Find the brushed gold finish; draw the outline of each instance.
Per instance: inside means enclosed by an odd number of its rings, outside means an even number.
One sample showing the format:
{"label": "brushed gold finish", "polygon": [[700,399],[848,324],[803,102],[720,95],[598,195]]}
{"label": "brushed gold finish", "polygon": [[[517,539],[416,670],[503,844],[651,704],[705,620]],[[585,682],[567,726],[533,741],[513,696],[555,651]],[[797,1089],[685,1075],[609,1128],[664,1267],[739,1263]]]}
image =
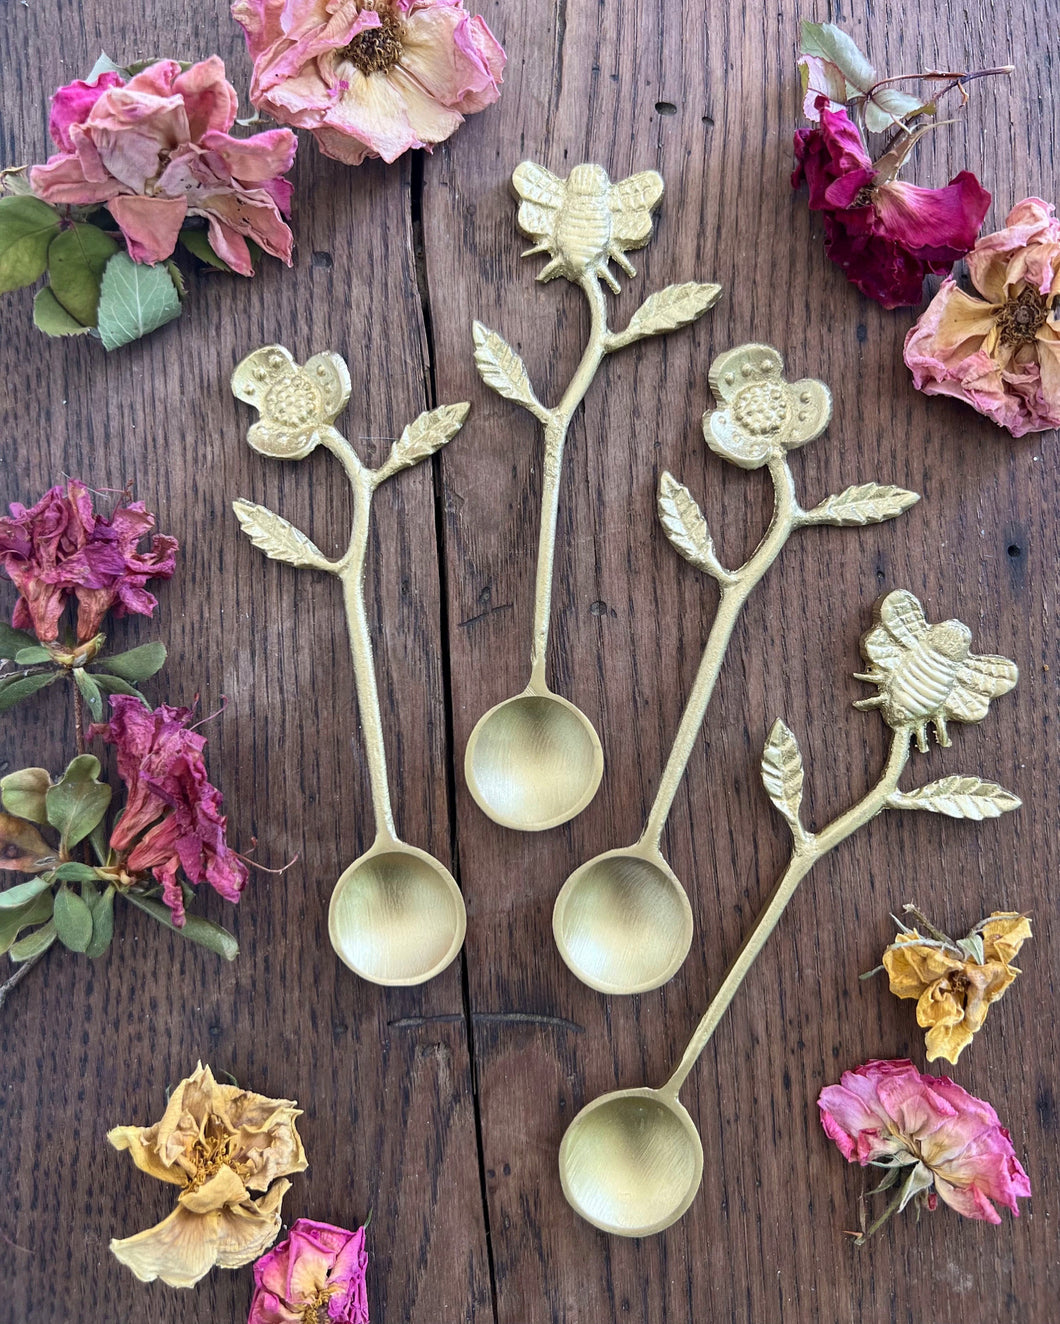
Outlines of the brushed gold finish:
{"label": "brushed gold finish", "polygon": [[629,277],[636,274],[625,253],[644,246],[652,235],[652,213],[662,199],[663,180],[652,170],[612,183],[602,167],[586,164],[574,167],[566,181],[532,162],[524,162],[513,172],[513,186],[521,201],[516,222],[522,232],[536,242],[523,256],[548,252],[551,259],[537,276],[543,282],[560,275],[580,287],[589,303],[591,322],[588,342],[576,371],[557,406],[550,408],[538,401],[521,358],[498,334],[474,322],[475,363],[488,386],[530,412],[543,427],[545,444],[543,490],[535,588],[530,680],[525,690],[485,712],[471,733],[465,756],[465,780],[476,803],[495,822],[516,830],[539,831],[570,821],[593,799],[603,774],[603,754],[598,735],[589,719],[574,704],[550,691],[545,677],[562,457],[568,429],[605,356],[639,340],[689,324],[715,304],[721,286],[693,282],[670,286],[648,297],[621,332],[611,332],[602,280],[617,292],[619,285],[609,265],[613,260]]}
{"label": "brushed gold finish", "polygon": [[[563,1193],[579,1215],[598,1228],[621,1236],[640,1237],[661,1231],[681,1218],[698,1192],[703,1170],[703,1147],[696,1127],[677,1095],[799,884],[816,862],[885,808],[918,808],[973,819],[997,815],[1019,805],[1018,799],[998,786],[972,778],[947,778],[905,793],[897,789],[922,719],[918,691],[910,686],[902,705],[879,706],[893,733],[888,758],[877,784],[857,803],[815,834],[802,824],[803,763],[795,737],[779,719],[771,732],[761,761],[765,788],[792,831],[790,861],[692,1036],[676,1069],[662,1087],[620,1090],[603,1095],[581,1109],[561,1140],[559,1167]],[[1010,690],[1016,679],[1016,665],[1003,658],[976,658],[967,651],[971,633],[958,622],[945,622],[948,631],[962,638],[965,660],[945,685],[940,682],[933,692],[933,712],[961,707],[963,721],[981,721],[992,697]],[[903,591],[887,595],[877,606],[877,624],[862,638],[862,655],[878,666],[885,646],[895,664],[924,652],[925,640],[936,641],[914,596]],[[975,789],[965,802],[951,794],[955,780]],[[967,692],[976,694],[975,705],[966,704]]]}
{"label": "brushed gold finish", "polygon": [[335,353],[318,354],[301,367],[284,347],[273,345],[254,351],[237,366],[231,382],[234,395],[258,409],[261,419],[248,430],[248,443],[264,455],[300,460],[321,444],[340,461],[352,489],[354,520],[347,551],[337,561],[326,558],[305,534],[267,508],[240,499],[233,502],[234,512],[251,541],[273,559],[333,573],[342,584],[357,695],[371,785],[376,831],[372,846],[342,873],[334,888],[329,909],[329,936],[337,955],[354,972],[369,981],[386,985],[416,985],[443,971],[459,951],[465,935],[466,913],[462,896],[450,872],[428,853],[402,842],[396,834],[391,805],[380,706],[364,594],[371,503],[375,490],[396,472],[425,459],[454,436],[467,416],[468,404],[450,405],[420,415],[402,434],[379,469],[366,469],[349,441],[331,426],[349,399],[350,379],[346,363]]}
{"label": "brushed gold finish", "polygon": [[659,987],[674,975],[688,953],[693,933],[692,912],[684,889],[661,853],[661,835],[705,716],[735,623],[747,599],[796,529],[818,524],[864,524],[894,517],[920,499],[904,489],[867,484],[849,489],[807,511],[799,503],[786,453],[821,435],[831,416],[831,394],[824,384],[815,380],[785,381],[781,355],[770,346],[749,343],[719,355],[708,375],[719,408],[705,414],[702,427],[712,449],[742,468],[767,467],[774,489],[774,511],[765,535],[746,564],[729,571],[720,562],[705,519],[692,494],[667,471],[660,478],[658,509],[665,533],[678,552],[719,584],[721,601],[642,835],[632,847],[607,851],[572,872],[555,902],[553,928],[556,944],[567,966],[587,985],[608,994],[632,994]]}

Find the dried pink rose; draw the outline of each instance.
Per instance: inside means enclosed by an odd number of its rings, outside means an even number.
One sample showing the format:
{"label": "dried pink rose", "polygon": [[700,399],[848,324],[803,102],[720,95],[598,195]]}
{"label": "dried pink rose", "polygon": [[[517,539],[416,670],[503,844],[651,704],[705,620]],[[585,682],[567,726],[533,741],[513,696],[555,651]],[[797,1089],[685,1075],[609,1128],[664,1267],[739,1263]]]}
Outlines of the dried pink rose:
{"label": "dried pink rose", "polygon": [[31,172],[31,187],[40,198],[51,204],[105,205],[120,228],[133,260],[151,264],[167,258],[175,249],[180,229],[188,217],[203,217],[208,221],[210,243],[216,254],[242,275],[254,274],[247,237],[291,266],[292,233],[280,214],[288,214],[292,185],[283,177],[292,165],[297,143],[290,130],[276,129],[241,140],[229,135],[237,110],[236,90],[226,80],[223,62],[215,55],[182,71],[177,61],[161,59],[125,81],[116,73],[104,73],[94,84],[78,81],[59,89],[53,98],[49,129],[60,151]]}
{"label": "dried pink rose", "polygon": [[60,617],[71,595],[78,600],[77,639],[83,643],[95,637],[108,610],[116,616],[132,613],[151,616],[157,601],[144,587],[149,578],[171,578],[175,568],[176,538],[155,534],[147,552],[138,550],[138,542],[155,526],[154,518],[139,501],[124,505],[120,500],[109,517],[94,513],[91,495],[83,483],[73,479],[64,487],[52,487],[32,509],[12,502],[9,516],[0,517],[0,565],[21,593],[11,620],[18,629],[31,629],[44,644],[57,641]]}
{"label": "dried pink rose", "polygon": [[151,872],[162,887],[163,899],[177,928],[185,923],[183,894],[177,876],[181,872],[192,885],[208,883],[227,900],[238,903],[249,873],[241,858],[227,845],[221,793],[209,782],[203,756],[206,739],[188,727],[193,711],[163,704],[151,712],[132,696],[114,695],[109,698],[113,712],[110,723],[93,725],[88,733],[116,746],[118,771],[129,792],[126,806],[111,835],[110,846],[127,855],[124,868],[130,874]]}
{"label": "dried pink rose", "polygon": [[467,14],[462,0],[233,0],[232,15],[243,28],[254,66],[250,97],[254,105],[280,122],[309,130],[324,154],[354,166],[373,156],[391,162],[411,148],[427,148],[450,137],[466,116],[497,101],[506,55],[481,17]]}
{"label": "dried pink rose", "polygon": [[254,1266],[255,1288],[247,1324],[358,1324],[369,1324],[366,1284],[367,1253],[365,1249],[365,1227],[359,1228],[355,1233],[321,1222],[301,1218],[293,1224],[289,1237],[264,1255]]}
{"label": "dried pink rose", "polygon": [[912,1200],[933,1211],[940,1199],[968,1218],[997,1223],[1002,1221],[992,1201],[998,1201],[1018,1217],[1018,1198],[1030,1197],[1030,1179],[1016,1158],[1008,1131],[1001,1127],[994,1109],[946,1078],[921,1074],[908,1060],[872,1061],[842,1075],[841,1084],[823,1088],[818,1100],[823,1128],[849,1161],[891,1168],[899,1179],[897,1196],[869,1233]]}
{"label": "dried pink rose", "polygon": [[919,303],[923,296],[923,280],[929,273],[945,274],[972,246],[992,199],[973,174],[962,170],[944,189],[923,189],[892,177],[901,161],[872,163],[859,130],[842,108],[832,111],[823,97],[818,99],[820,126],[795,132],[796,167],[791,179],[793,187],[808,183],[810,209],[824,213],[825,251],[862,293],[888,308]]}
{"label": "dried pink rose", "polygon": [[967,257],[969,276],[980,298],[965,292],[951,279],[945,281],[906,339],[904,357],[913,375],[914,385],[926,394],[948,395],[964,401],[1017,437],[1060,426],[1060,225],[1052,205],[1034,197],[1023,200],[1009,213],[1004,229],[981,238]]}

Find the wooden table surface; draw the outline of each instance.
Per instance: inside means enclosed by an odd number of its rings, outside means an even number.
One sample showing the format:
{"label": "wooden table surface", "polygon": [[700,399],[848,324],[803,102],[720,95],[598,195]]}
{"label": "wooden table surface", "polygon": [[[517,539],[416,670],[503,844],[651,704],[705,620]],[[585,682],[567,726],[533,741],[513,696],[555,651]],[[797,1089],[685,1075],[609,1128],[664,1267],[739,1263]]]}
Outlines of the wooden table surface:
{"label": "wooden table surface", "polygon": [[[488,0],[481,11],[510,54],[502,98],[426,159],[344,168],[302,142],[295,170],[295,270],[266,259],[254,280],[194,274],[184,317],[145,341],[107,356],[96,342],[46,340],[31,329],[29,292],[6,298],[0,359],[0,497],[28,502],[64,474],[135,490],[184,549],[156,619],[118,624],[121,645],[161,635],[171,655],[150,696],[228,710],[209,727],[211,769],[227,800],[231,838],[290,872],[254,878],[237,912],[204,895],[203,912],[235,925],[243,952],[228,966],[122,907],[113,950],[96,964],[57,950],[14,991],[0,1018],[0,1324],[243,1321],[251,1272],[213,1272],[193,1293],[139,1284],[106,1245],[163,1217],[172,1196],[104,1142],[109,1126],[158,1118],[166,1090],[203,1060],[259,1092],[298,1098],[310,1166],[285,1199],[285,1220],[303,1216],[355,1226],[371,1211],[369,1296],[374,1324],[637,1324],[1052,1321],[1060,1292],[1056,1036],[1057,680],[1058,453],[1055,433],[1016,442],[960,404],[918,396],[900,359],[911,316],[864,301],[823,254],[820,222],[788,185],[799,96],[793,54],[800,16],[840,20],[887,72],[1015,62],[1011,80],[978,85],[960,121],[923,142],[912,177],[931,185],[971,167],[995,195],[988,230],[1025,194],[1056,199],[1055,0],[939,6],[693,4]],[[809,821],[821,825],[869,787],[880,770],[888,732],[876,715],[856,713],[858,640],[880,591],[912,589],[936,621],[955,614],[973,627],[976,648],[1016,658],[1022,681],[981,726],[955,729],[953,749],[915,757],[914,779],[978,771],[1021,795],[1020,812],[980,824],[889,813],[837,850],[804,884],[685,1089],[708,1155],[702,1190],[684,1219],[664,1235],[625,1242],[581,1223],[561,1196],[556,1149],[570,1117],[600,1091],[663,1080],[787,857],[786,828],[762,791],[757,764],[769,725],[782,714],[805,749]],[[615,177],[656,167],[668,184],[654,239],[612,305],[618,326],[649,291],[676,280],[718,280],[725,296],[698,326],[609,359],[573,427],[562,481],[550,677],[602,732],[608,770],[593,805],[564,829],[519,836],[485,819],[462,782],[463,748],[479,714],[526,683],[543,449],[529,418],[480,384],[471,357],[470,321],[477,316],[516,346],[545,400],[563,391],[588,332],[584,300],[568,283],[535,284],[540,259],[521,262],[508,177],[528,156],[559,172],[597,160]],[[700,428],[713,355],[752,338],[776,344],[794,376],[822,377],[836,397],[830,432],[791,460],[805,503],[870,478],[915,488],[925,499],[897,522],[861,530],[812,529],[796,536],[745,609],[663,843],[691,895],[697,934],[680,974],[661,992],[607,999],[576,982],[551,943],[551,905],[568,871],[599,850],[630,841],[649,803],[717,605],[716,588],[670,549],[653,515],[658,474],[669,468],[698,496],[730,564],[753,546],[769,514],[766,476],[729,467],[705,448]],[[268,561],[241,536],[229,504],[238,495],[272,505],[331,551],[345,542],[351,510],[340,471],[323,452],[295,467],[253,454],[227,378],[240,356],[269,341],[345,354],[354,380],[345,430],[371,460],[429,403],[471,400],[469,422],[443,455],[380,490],[367,577],[399,831],[453,866],[468,905],[462,957],[424,988],[383,989],[355,979],[329,948],[325,914],[334,879],[371,841],[370,795],[337,583]],[[973,1225],[950,1211],[895,1220],[860,1252],[848,1242],[864,1174],[846,1165],[817,1124],[817,1092],[868,1057],[925,1057],[912,1005],[859,978],[894,933],[889,913],[912,899],[957,934],[995,907],[1034,912],[1022,975],[952,1075],[996,1106],[1035,1189],[1019,1220]],[[119,60],[219,52],[242,90],[250,65],[223,3],[7,0],[0,29],[0,156],[9,163],[46,157],[46,95],[90,67],[102,47]],[[3,767],[65,763],[72,727],[42,699],[4,715]]]}

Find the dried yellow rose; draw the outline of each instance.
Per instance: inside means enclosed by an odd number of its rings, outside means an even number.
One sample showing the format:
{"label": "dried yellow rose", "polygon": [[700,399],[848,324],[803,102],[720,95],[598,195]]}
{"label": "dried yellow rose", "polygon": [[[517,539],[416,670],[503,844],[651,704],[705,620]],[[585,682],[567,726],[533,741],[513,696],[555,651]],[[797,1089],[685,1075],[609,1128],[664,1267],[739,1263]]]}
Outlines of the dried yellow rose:
{"label": "dried yellow rose", "polygon": [[891,992],[901,999],[917,999],[917,1023],[928,1031],[925,1040],[929,1062],[942,1058],[954,1064],[982,1025],[991,1004],[999,999],[1021,971],[1011,964],[1024,941],[1031,936],[1030,920],[1024,915],[1012,912],[996,912],[976,926],[966,938],[955,943],[930,925],[931,937],[923,936],[916,928],[900,933],[881,958],[889,978]]}
{"label": "dried yellow rose", "polygon": [[[277,1237],[281,1225],[280,1204],[291,1183],[283,1178],[308,1166],[294,1119],[301,1114],[292,1101],[272,1099],[216,1081],[210,1069],[199,1064],[195,1072],[174,1089],[162,1119],[151,1127],[120,1126],[107,1133],[112,1146],[129,1152],[137,1166],[156,1178],[182,1187],[175,1210],[157,1226],[109,1244],[112,1252],[144,1283],[158,1278],[173,1287],[191,1287],[213,1267],[236,1268],[257,1259]],[[265,1192],[257,1199],[250,1192]]]}

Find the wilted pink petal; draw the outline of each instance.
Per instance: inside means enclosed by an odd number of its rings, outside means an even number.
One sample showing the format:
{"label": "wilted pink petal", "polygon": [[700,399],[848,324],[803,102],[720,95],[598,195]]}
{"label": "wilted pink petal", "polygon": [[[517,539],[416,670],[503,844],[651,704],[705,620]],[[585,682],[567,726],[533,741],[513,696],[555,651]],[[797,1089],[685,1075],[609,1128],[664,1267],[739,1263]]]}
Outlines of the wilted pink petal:
{"label": "wilted pink petal", "polygon": [[370,156],[392,161],[410,148],[429,147],[450,136],[466,116],[496,101],[506,56],[482,18],[466,13],[462,0],[234,0],[232,14],[243,27],[254,66],[250,97],[255,105],[281,122],[310,130],[324,153],[353,165]]}
{"label": "wilted pink petal", "polygon": [[289,1237],[264,1255],[254,1266],[255,1289],[247,1324],[300,1324],[308,1318],[340,1324],[369,1324],[366,1284],[367,1253],[365,1249],[365,1230],[362,1226],[354,1234],[341,1228],[307,1219],[298,1219],[292,1227]]}
{"label": "wilted pink petal", "polygon": [[241,234],[290,265],[292,236],[280,213],[289,209],[290,185],[282,176],[292,165],[297,141],[288,129],[277,129],[242,140],[229,136],[237,108],[236,90],[226,80],[222,61],[216,55],[182,70],[175,60],[157,61],[124,83],[117,74],[105,75],[95,87],[74,83],[58,92],[53,103],[53,136],[62,151],[31,171],[31,184],[36,194],[49,203],[82,204],[105,203],[122,231],[132,258],[150,264],[171,256],[186,216],[201,216],[226,234],[234,268],[249,275],[252,269]]}

